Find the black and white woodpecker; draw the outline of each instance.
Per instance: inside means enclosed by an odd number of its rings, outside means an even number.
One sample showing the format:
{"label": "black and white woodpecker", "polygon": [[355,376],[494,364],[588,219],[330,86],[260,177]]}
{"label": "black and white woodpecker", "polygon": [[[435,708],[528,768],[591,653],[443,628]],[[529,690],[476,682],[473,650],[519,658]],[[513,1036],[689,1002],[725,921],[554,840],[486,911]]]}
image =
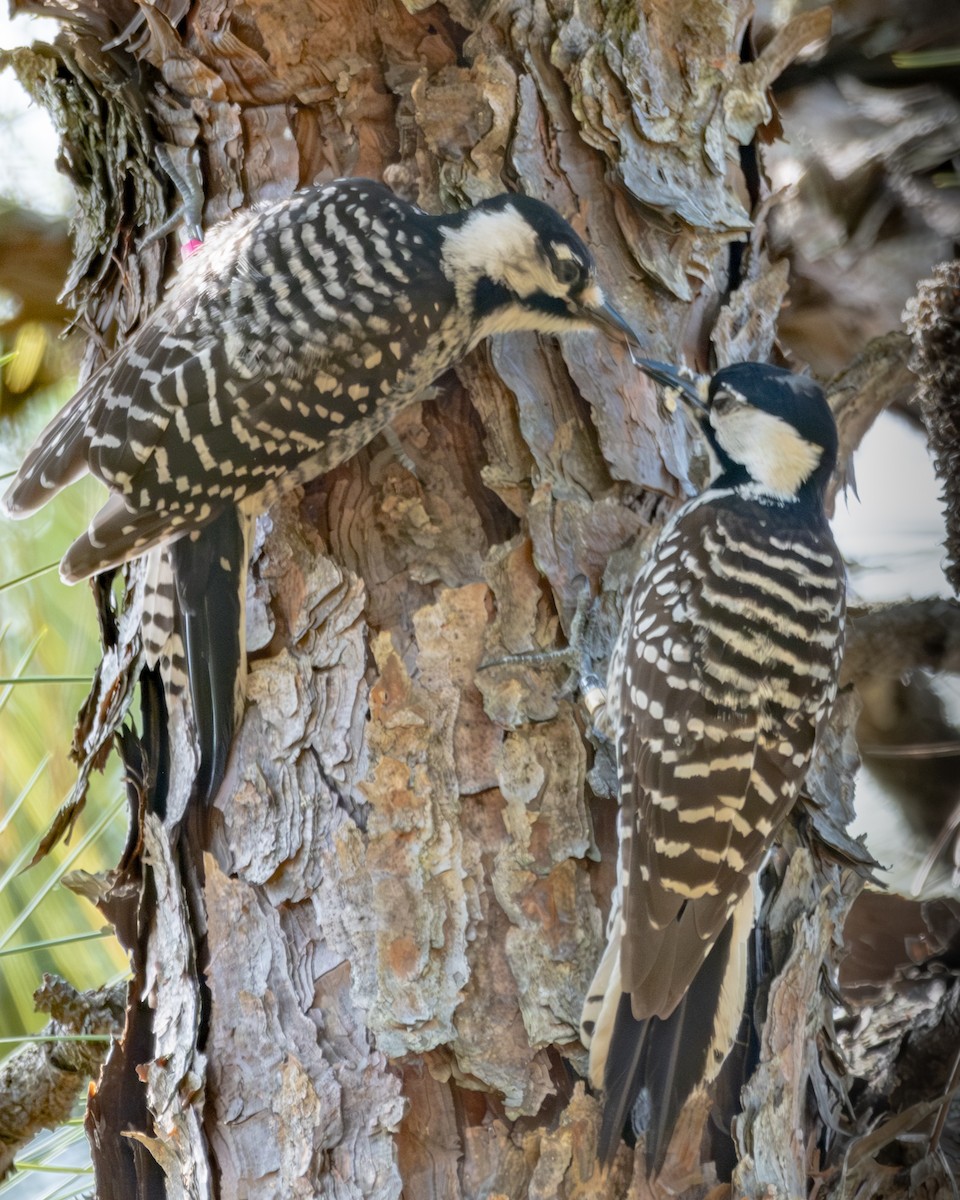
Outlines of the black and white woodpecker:
{"label": "black and white woodpecker", "polygon": [[620,793],[620,859],[607,947],[585,1001],[581,1033],[590,1050],[590,1081],[605,1094],[600,1154],[610,1160],[629,1121],[644,1135],[648,1173],[660,1171],[678,1114],[694,1088],[715,1078],[733,1042],[744,1004],[747,936],[751,927],[753,879],[802,785],[816,740],[836,693],[844,619],[845,573],[824,512],[824,491],[837,459],[837,430],[823,392],[814,381],[772,366],[748,362],[725,367],[710,379],[655,362],[640,362],[642,369],[692,407],[717,467],[708,489],[682,506],[664,531],[632,590],[609,668],[604,721],[615,741]]}
{"label": "black and white woodpecker", "polygon": [[106,484],[111,496],[61,560],[60,577],[70,584],[151,552],[152,611],[144,613],[143,641],[147,665],[156,666],[175,631],[184,645],[206,793],[213,792],[222,776],[236,720],[236,681],[243,673],[242,619],[228,617],[219,597],[243,587],[247,520],[286,492],[350,458],[443,373],[488,335],[519,330],[559,333],[596,327],[623,338],[634,334],[603,296],[592,256],[570,225],[548,206],[525,196],[504,194],[452,215],[429,215],[375,182],[356,178],[306,190],[280,202],[241,214],[213,230],[199,251],[185,263],[164,299],[123,347],[90,378],[41,434],[2,501],[7,516],[24,517],[88,470]]}

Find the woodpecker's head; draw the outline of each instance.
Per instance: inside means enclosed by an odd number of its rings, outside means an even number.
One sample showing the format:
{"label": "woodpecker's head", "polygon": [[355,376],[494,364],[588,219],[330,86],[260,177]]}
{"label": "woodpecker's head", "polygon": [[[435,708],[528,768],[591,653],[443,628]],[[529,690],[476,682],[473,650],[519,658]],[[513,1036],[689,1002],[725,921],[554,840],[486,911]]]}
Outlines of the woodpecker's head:
{"label": "woodpecker's head", "polygon": [[813,379],[764,363],[739,363],[722,368],[712,378],[649,360],[639,360],[639,365],[653,378],[679,395],[694,411],[721,469],[716,482],[726,486],[750,485],[777,500],[786,501],[805,495],[821,498],[836,464],[838,442],[836,425],[822,389]]}
{"label": "woodpecker's head", "polygon": [[443,269],[456,288],[459,302],[477,324],[473,345],[488,334],[524,330],[552,333],[598,328],[619,339],[637,343],[636,334],[606,299],[596,279],[595,264],[589,250],[567,222],[547,204],[522,195],[506,194],[484,201],[473,209],[441,219]]}

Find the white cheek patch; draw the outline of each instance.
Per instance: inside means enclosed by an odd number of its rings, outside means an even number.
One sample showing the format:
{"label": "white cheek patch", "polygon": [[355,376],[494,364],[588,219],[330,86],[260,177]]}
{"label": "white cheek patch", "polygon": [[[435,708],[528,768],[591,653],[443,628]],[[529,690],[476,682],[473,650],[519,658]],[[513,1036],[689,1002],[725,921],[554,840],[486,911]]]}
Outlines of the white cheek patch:
{"label": "white cheek patch", "polygon": [[459,229],[452,231],[447,235],[444,253],[445,274],[459,287],[468,292],[480,276],[487,276],[521,297],[526,297],[540,291],[556,296],[565,295],[566,290],[557,280],[539,250],[537,234],[530,225],[514,208],[508,206],[502,210],[493,212],[480,210],[473,212]]}
{"label": "white cheek patch", "polygon": [[450,268],[447,273],[451,279],[476,278],[483,274],[499,282],[506,282],[509,275],[538,258],[535,232],[516,210],[509,207],[499,211],[477,210],[471,214],[459,229],[452,231],[447,235],[444,257]]}
{"label": "white cheek patch", "polygon": [[784,500],[792,498],[817,467],[822,456],[822,448],[807,441],[789,423],[767,412],[743,405],[721,415],[714,410],[709,417],[719,444],[731,459],[744,466],[753,480],[774,496]]}

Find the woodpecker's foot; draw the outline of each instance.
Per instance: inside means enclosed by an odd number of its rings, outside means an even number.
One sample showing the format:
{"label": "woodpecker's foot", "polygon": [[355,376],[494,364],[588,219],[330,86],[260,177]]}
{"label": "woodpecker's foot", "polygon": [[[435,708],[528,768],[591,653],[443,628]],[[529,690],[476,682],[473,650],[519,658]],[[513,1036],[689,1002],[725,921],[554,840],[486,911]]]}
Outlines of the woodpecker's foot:
{"label": "woodpecker's foot", "polygon": [[142,249],[165,237],[183,222],[183,244],[203,242],[202,214],[205,196],[198,155],[195,149],[174,148],[179,162],[175,162],[172,148],[159,141],[155,147],[158,159],[164,171],[176,189],[181,201],[174,213],[159,227],[147,235],[140,244]]}
{"label": "woodpecker's foot", "polygon": [[520,652],[482,663],[478,669],[485,670],[504,665],[521,665],[544,667],[558,663],[568,667],[568,676],[560,692],[562,697],[578,692],[594,730],[603,737],[596,724],[605,706],[606,696],[602,682],[593,669],[593,662],[584,647],[584,632],[593,600],[589,582],[583,579],[569,633],[567,646],[549,650]]}
{"label": "woodpecker's foot", "polygon": [[409,472],[415,478],[419,478],[416,466],[405,450],[399,436],[393,426],[388,423],[382,431],[383,437],[393,455],[403,468]]}

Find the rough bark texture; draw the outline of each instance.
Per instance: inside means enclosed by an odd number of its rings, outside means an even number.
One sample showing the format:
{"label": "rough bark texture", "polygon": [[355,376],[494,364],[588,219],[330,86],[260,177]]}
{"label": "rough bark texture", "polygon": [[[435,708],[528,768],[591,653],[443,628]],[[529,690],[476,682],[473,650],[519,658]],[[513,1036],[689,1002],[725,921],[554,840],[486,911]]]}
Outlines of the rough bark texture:
{"label": "rough bark texture", "polygon": [[[261,520],[248,605],[249,705],[213,822],[183,815],[193,761],[182,747],[165,816],[149,813],[149,777],[130,789],[137,832],[103,902],[131,949],[136,980],[125,1040],[108,1063],[89,1113],[102,1200],[139,1194],[178,1197],[651,1197],[677,1190],[707,1196],[717,1175],[700,1151],[703,1115],[687,1121],[660,1182],[651,1185],[628,1147],[605,1175],[594,1159],[599,1105],[584,1091],[577,1025],[582,997],[600,952],[615,859],[615,797],[609,748],[592,743],[559,669],[477,668],[508,653],[563,644],[585,578],[596,599],[585,636],[599,661],[607,654],[624,594],[663,519],[703,476],[681,421],[659,414],[654,393],[619,347],[587,335],[556,342],[517,335],[480,349],[396,427],[414,474],[380,441]],[[776,28],[758,59],[743,62],[749,0],[470,2],[209,0],[151,3],[81,3],[59,45],[14,56],[20,74],[58,117],[82,205],[72,291],[91,333],[90,365],[156,301],[167,264],[165,243],[140,240],[167,215],[154,141],[166,143],[181,170],[194,155],[206,186],[205,222],[312,181],[350,174],[374,175],[433,210],[515,187],[553,203],[586,237],[617,305],[646,338],[650,355],[701,366],[771,355],[789,270],[765,248],[766,186],[752,150],[772,114],[766,90],[795,55],[828,32],[828,15],[816,11]],[[824,964],[835,964],[841,921],[859,883],[826,854],[796,849],[769,917],[775,967],[756,1074],[738,1128],[737,1196],[805,1195],[818,1174],[822,1195],[848,1195],[840,1167],[857,1119],[835,1137],[842,1071],[833,1062]],[[824,810],[837,804],[853,770],[847,712],[826,755]],[[853,393],[870,398],[870,370],[903,356],[894,344],[863,363]],[[135,667],[120,638],[111,680]]]}
{"label": "rough bark texture", "polygon": [[[122,985],[81,994],[60,978],[47,975],[34,996],[37,1011],[50,1012],[52,1019],[39,1035],[50,1040],[29,1043],[5,1059],[0,1067],[0,1181],[12,1171],[15,1158],[40,1129],[56,1127],[68,1120],[91,1075],[95,1075],[105,1059],[111,1036],[118,1036],[123,1026],[125,991]],[[70,1040],[78,1036],[93,1038],[89,1041]]]}
{"label": "rough bark texture", "polygon": [[921,410],[943,488],[943,499],[947,529],[946,550],[949,561],[946,574],[955,592],[960,591],[960,470],[958,402],[960,391],[960,260],[940,264],[933,279],[924,280],[906,313],[915,348],[915,367],[918,377]]}

